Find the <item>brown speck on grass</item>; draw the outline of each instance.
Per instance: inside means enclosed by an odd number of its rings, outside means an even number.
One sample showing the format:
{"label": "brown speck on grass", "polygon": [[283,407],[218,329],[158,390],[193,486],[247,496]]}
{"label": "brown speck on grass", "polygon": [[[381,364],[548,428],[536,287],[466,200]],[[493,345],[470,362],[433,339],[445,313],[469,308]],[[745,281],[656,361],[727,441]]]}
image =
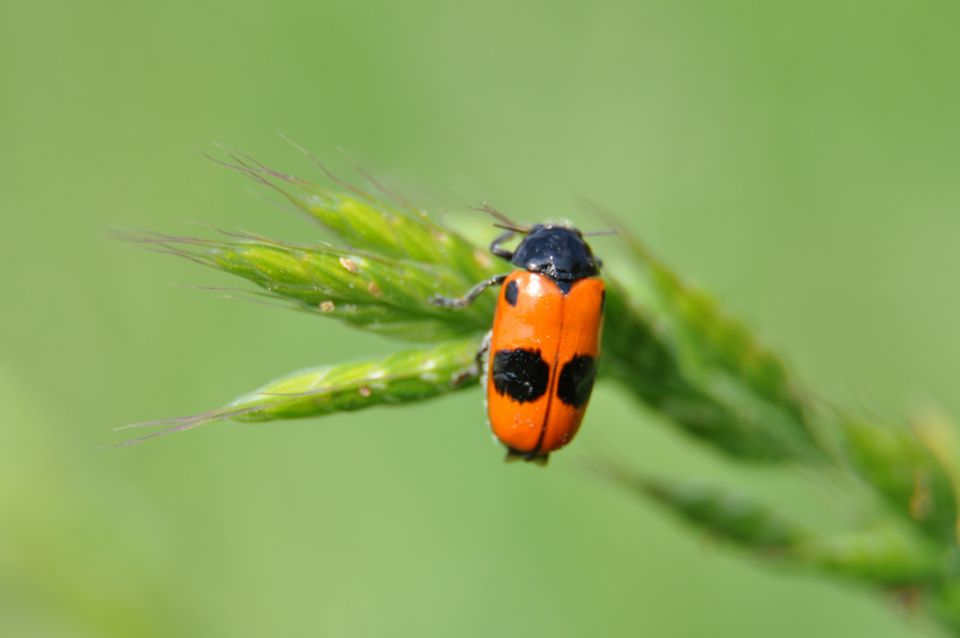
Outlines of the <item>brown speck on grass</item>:
{"label": "brown speck on grass", "polygon": [[348,257],[340,257],[339,262],[348,272],[353,273],[357,273],[359,269],[358,265],[355,261]]}
{"label": "brown speck on grass", "polygon": [[928,478],[925,472],[917,468],[914,472],[914,489],[910,497],[908,509],[911,517],[915,520],[921,521],[926,519],[930,515],[931,501],[931,496]]}
{"label": "brown speck on grass", "polygon": [[485,269],[490,267],[492,265],[492,261],[489,255],[485,251],[479,250],[475,250],[473,255],[476,262],[480,267]]}
{"label": "brown speck on grass", "polygon": [[335,309],[335,305],[333,301],[328,300],[320,303],[318,308],[324,313],[332,313]]}
{"label": "brown speck on grass", "polygon": [[360,395],[361,396],[365,398],[371,396],[372,392],[371,388],[367,386],[361,386],[358,391]]}
{"label": "brown speck on grass", "polygon": [[368,291],[375,297],[381,297],[383,294],[383,292],[376,282],[370,281],[367,287]]}

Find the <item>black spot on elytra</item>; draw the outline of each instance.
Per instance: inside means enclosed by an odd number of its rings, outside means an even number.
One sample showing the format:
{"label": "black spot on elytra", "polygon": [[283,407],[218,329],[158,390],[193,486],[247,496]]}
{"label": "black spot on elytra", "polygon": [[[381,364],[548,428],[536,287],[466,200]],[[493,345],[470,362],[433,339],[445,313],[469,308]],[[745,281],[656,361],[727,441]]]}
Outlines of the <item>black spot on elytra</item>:
{"label": "black spot on elytra", "polygon": [[502,395],[506,395],[518,403],[532,402],[545,394],[549,380],[549,365],[542,358],[539,350],[522,349],[500,350],[494,353],[492,377],[495,390]]}
{"label": "black spot on elytra", "polygon": [[561,371],[557,386],[557,396],[563,403],[579,408],[586,404],[590,396],[594,382],[596,371],[595,359],[588,355],[576,355],[564,365]]}
{"label": "black spot on elytra", "polygon": [[504,297],[507,302],[512,306],[516,306],[518,293],[518,287],[515,281],[510,281],[507,285],[504,292]]}

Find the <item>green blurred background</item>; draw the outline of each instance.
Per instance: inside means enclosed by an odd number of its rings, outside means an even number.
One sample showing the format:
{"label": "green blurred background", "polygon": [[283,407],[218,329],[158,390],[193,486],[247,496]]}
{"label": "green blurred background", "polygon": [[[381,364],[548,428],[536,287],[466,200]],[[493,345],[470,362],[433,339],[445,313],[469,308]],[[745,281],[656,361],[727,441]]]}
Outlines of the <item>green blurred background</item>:
{"label": "green blurred background", "polygon": [[384,352],[396,345],[311,316],[229,301],[172,284],[234,284],[223,276],[107,240],[111,226],[204,235],[213,224],[309,242],[318,230],[271,207],[237,176],[200,158],[215,140],[241,148],[276,167],[312,177],[314,168],[274,134],[280,129],[336,164],[346,154],[431,200],[489,201],[522,220],[565,215],[597,228],[573,203],[584,194],[618,212],[661,256],[713,292],[781,351],[811,387],[841,404],[896,418],[932,403],[958,415],[956,317],[960,308],[960,98],[957,2],[624,2],[562,3],[322,2],[7,2],[0,4],[0,183],[4,303],[0,321],[0,636],[463,636],[518,635],[781,636],[928,636],[931,629],[887,600],[850,588],[757,565],[709,544],[647,505],[583,473],[579,463],[593,454],[615,453],[640,469],[737,483],[826,525],[841,523],[844,507],[828,489],[761,471],[739,473],[680,437],[612,387],[599,387],[578,444],[554,458],[548,470],[504,464],[484,425],[477,391],[426,404],[282,424],[213,426],[125,450],[101,449],[121,423],[201,411],[295,368]]}

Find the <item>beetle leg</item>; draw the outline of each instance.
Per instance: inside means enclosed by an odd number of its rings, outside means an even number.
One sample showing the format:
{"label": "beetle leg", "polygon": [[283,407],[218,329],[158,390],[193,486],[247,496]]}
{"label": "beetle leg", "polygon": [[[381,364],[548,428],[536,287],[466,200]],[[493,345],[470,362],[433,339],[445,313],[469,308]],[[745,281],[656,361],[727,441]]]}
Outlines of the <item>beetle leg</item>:
{"label": "beetle leg", "polygon": [[505,274],[492,277],[479,283],[471,288],[466,294],[458,298],[453,298],[436,295],[430,297],[429,302],[434,305],[449,308],[463,308],[471,304],[485,290],[490,286],[502,284],[508,275]]}
{"label": "beetle leg", "polygon": [[515,231],[509,230],[506,231],[493,240],[490,246],[490,251],[495,255],[508,261],[512,261],[513,255],[513,251],[510,251],[501,247],[500,244],[509,240],[513,237]]}
{"label": "beetle leg", "polygon": [[523,461],[540,466],[546,466],[549,459],[549,454],[544,454],[520,452],[507,447],[506,457],[505,455],[504,461],[508,463],[519,461]]}
{"label": "beetle leg", "polygon": [[491,345],[492,337],[492,330],[486,333],[480,347],[477,352],[475,357],[475,361],[478,374],[482,374],[484,367],[483,362],[484,358],[488,353]]}
{"label": "beetle leg", "polygon": [[485,336],[475,356],[474,364],[457,371],[453,376],[450,383],[456,388],[461,385],[471,378],[476,377],[482,381],[484,370],[484,358],[489,350],[493,331],[489,331]]}

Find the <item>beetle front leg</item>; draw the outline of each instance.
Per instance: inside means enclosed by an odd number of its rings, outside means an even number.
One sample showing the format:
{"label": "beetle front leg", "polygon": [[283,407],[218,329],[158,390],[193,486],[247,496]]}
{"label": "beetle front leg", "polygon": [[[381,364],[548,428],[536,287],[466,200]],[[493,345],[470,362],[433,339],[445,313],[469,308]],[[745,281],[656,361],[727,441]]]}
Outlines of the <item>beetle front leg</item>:
{"label": "beetle front leg", "polygon": [[490,245],[490,251],[495,255],[508,261],[512,261],[514,254],[513,252],[501,247],[501,244],[511,239],[515,234],[513,230],[508,230],[495,238]]}
{"label": "beetle front leg", "polygon": [[478,298],[480,294],[490,286],[502,284],[508,275],[505,274],[492,277],[479,283],[473,287],[464,295],[458,298],[453,298],[436,295],[430,297],[429,303],[439,306],[449,308],[463,308],[469,305]]}

